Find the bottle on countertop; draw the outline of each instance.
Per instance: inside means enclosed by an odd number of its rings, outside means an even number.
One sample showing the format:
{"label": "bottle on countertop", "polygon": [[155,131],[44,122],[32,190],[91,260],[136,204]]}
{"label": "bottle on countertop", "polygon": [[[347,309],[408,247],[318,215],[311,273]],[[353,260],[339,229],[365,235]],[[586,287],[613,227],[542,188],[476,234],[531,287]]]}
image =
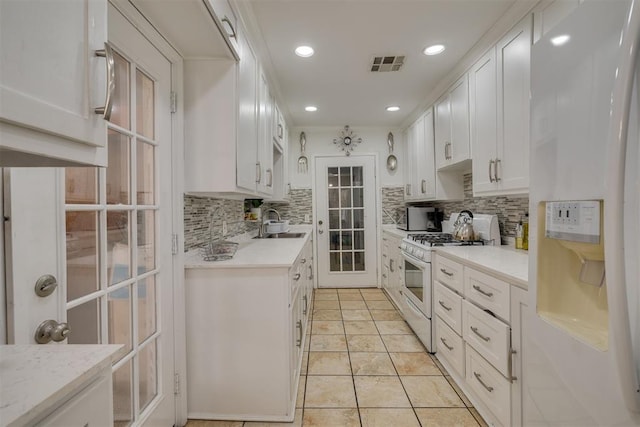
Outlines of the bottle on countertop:
{"label": "bottle on countertop", "polygon": [[523,222],[524,221],[520,220],[516,227],[516,231],[515,248],[518,249],[523,249]]}
{"label": "bottle on countertop", "polygon": [[527,250],[528,250],[529,230],[529,213],[527,212],[524,219],[522,227],[522,236],[523,240],[522,245],[522,249]]}

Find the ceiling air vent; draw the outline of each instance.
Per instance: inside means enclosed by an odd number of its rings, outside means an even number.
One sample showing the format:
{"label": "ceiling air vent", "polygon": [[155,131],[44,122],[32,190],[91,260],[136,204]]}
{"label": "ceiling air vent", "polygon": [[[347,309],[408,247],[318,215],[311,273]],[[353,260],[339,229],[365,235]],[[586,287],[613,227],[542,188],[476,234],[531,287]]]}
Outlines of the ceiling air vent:
{"label": "ceiling air vent", "polygon": [[370,71],[373,72],[380,72],[399,71],[404,64],[405,56],[403,55],[396,56],[374,56],[371,64]]}

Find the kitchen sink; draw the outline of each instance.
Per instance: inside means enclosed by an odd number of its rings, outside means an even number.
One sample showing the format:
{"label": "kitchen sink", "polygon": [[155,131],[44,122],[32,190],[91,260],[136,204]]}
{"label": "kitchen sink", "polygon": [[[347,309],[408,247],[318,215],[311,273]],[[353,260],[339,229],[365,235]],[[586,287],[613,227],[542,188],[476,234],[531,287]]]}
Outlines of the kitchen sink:
{"label": "kitchen sink", "polygon": [[256,239],[269,239],[288,238],[300,238],[304,237],[306,233],[300,232],[295,233],[291,232],[287,232],[285,233],[281,233],[265,235],[266,236],[260,237],[257,236],[253,238]]}

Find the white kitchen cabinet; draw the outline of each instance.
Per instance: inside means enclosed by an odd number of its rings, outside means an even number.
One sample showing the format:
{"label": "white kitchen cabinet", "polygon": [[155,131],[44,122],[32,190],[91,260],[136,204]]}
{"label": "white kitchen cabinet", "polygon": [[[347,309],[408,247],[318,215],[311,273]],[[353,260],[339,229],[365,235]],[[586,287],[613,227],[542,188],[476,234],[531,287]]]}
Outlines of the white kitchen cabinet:
{"label": "white kitchen cabinet", "polygon": [[386,231],[383,231],[382,254],[382,261],[383,271],[382,284],[383,288],[391,298],[395,305],[400,310],[402,306],[402,296],[400,293],[403,281],[402,266],[402,256],[400,248],[401,238]]}
{"label": "white kitchen cabinet", "polygon": [[227,59],[189,59],[184,61],[185,121],[185,172],[185,189],[187,193],[231,197],[256,196],[258,192],[259,167],[258,162],[258,139],[257,82],[258,70],[255,55],[241,32],[237,34],[240,48],[241,58],[238,62]]}
{"label": "white kitchen cabinet", "polygon": [[[282,116],[278,114],[279,118],[276,127],[276,137],[280,140],[273,144],[273,194],[268,200],[280,202],[290,202],[291,186],[289,180],[289,171],[288,128]],[[282,134],[282,138],[279,137],[280,131]]]}
{"label": "white kitchen cabinet", "polygon": [[466,74],[456,81],[451,87],[435,105],[435,138],[436,170],[462,170],[469,169],[471,156],[469,132],[469,104],[468,75]]}
{"label": "white kitchen cabinet", "polygon": [[188,418],[204,419],[266,421],[292,421],[294,417],[299,374],[307,338],[306,327],[311,310],[313,266],[310,238],[305,243],[293,264],[270,267],[187,268],[185,274],[187,365]]}
{"label": "white kitchen cabinet", "polygon": [[96,108],[105,106],[107,91],[106,57],[96,55],[96,51],[104,51],[107,38],[107,2],[102,0],[66,0],[53,2],[0,1],[0,166],[41,166],[106,165],[106,122],[102,113],[95,113]]}
{"label": "white kitchen cabinet", "polygon": [[238,40],[238,19],[228,0],[206,0],[211,6],[215,16],[220,22],[219,26],[223,33],[226,43],[236,58],[240,59],[241,55],[240,51],[241,49]]}
{"label": "white kitchen cabinet", "polygon": [[531,314],[527,301],[528,300],[527,291],[513,286],[511,293],[511,328],[512,332],[511,337],[511,368],[513,377],[513,381],[511,385],[511,399],[512,405],[511,426],[518,427],[523,425],[523,414],[522,364],[523,358],[526,353],[524,346],[524,337],[527,332],[528,318]]}
{"label": "white kitchen cabinet", "polygon": [[273,194],[273,149],[274,143],[273,138],[274,104],[274,100],[270,93],[268,83],[262,69],[259,74],[258,87],[258,154],[257,163],[258,173],[257,190],[260,194],[269,196]]}
{"label": "white kitchen cabinet", "polygon": [[552,1],[541,2],[534,11],[533,16],[534,21],[533,30],[533,42],[535,43],[551,29],[563,19],[576,9],[583,0],[556,0]]}
{"label": "white kitchen cabinet", "polygon": [[473,185],[474,195],[526,194],[528,190],[529,160],[529,98],[531,30],[531,15],[528,15],[512,29],[484,56],[470,70],[471,136],[473,150]]}

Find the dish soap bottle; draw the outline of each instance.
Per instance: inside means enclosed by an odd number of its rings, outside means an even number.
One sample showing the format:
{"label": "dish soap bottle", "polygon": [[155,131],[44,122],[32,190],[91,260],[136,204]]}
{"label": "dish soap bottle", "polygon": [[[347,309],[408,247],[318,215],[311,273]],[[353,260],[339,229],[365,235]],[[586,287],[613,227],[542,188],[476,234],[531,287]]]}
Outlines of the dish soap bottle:
{"label": "dish soap bottle", "polygon": [[523,222],[521,219],[516,227],[516,233],[515,248],[518,249],[523,249]]}
{"label": "dish soap bottle", "polygon": [[527,250],[528,250],[529,227],[529,214],[528,211],[525,215],[525,217],[524,221],[522,225],[522,236],[523,240],[522,245],[522,249]]}

